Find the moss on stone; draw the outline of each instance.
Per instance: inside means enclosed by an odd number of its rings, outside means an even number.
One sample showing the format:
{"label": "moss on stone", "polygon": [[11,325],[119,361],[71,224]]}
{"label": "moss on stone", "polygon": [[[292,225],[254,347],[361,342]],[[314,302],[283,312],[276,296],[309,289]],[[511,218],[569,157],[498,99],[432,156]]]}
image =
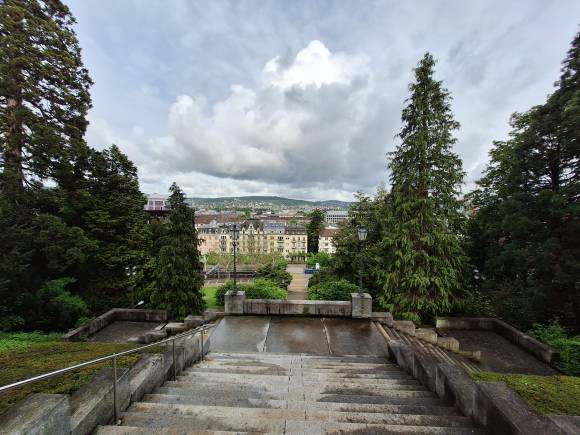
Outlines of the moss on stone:
{"label": "moss on stone", "polygon": [[496,382],[501,381],[506,383],[527,402],[534,411],[541,415],[555,414],[558,415],[580,415],[580,377],[564,376],[544,376],[483,372],[471,374],[475,380]]}
{"label": "moss on stone", "polygon": [[[36,342],[27,342],[25,346],[17,346],[7,350],[0,351],[0,385],[5,385],[48,372],[67,367],[116,352],[126,351],[139,345],[110,343],[82,342],[38,341]],[[69,373],[46,380],[26,385],[20,388],[6,392],[0,394],[0,414],[16,403],[32,393],[60,393],[69,394],[77,390],[83,385],[91,381],[98,371],[105,367],[112,367],[111,362],[104,362],[87,367],[78,371]],[[131,367],[139,358],[139,354],[132,354],[119,359],[118,367]],[[156,351],[148,349],[148,353]]]}

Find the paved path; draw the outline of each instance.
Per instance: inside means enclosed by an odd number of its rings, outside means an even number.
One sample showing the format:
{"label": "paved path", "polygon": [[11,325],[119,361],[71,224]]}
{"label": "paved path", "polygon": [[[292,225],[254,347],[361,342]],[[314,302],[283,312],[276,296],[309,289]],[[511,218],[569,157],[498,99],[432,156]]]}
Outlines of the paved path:
{"label": "paved path", "polygon": [[307,300],[308,298],[307,286],[310,275],[306,275],[304,272],[305,264],[288,264],[287,271],[292,274],[292,280],[288,288],[288,300]]}
{"label": "paved path", "polygon": [[262,352],[285,353],[302,353],[316,355],[387,355],[386,342],[371,321],[339,318],[294,317],[246,316],[229,316],[223,318],[211,336],[211,352]]}

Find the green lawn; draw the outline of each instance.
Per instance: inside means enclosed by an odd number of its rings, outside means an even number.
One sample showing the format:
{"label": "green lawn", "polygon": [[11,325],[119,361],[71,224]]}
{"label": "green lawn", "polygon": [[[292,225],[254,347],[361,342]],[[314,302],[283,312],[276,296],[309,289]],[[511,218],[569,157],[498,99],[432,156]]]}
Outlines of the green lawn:
{"label": "green lawn", "polygon": [[473,378],[477,380],[488,381],[501,381],[505,382],[529,404],[531,408],[541,415],[553,414],[564,415],[580,415],[580,377],[566,376],[542,376],[494,373],[486,372],[472,374]]}
{"label": "green lawn", "polygon": [[209,309],[220,309],[224,307],[219,305],[218,306],[216,299],[216,293],[217,287],[207,287],[203,289],[204,299],[206,302],[208,310]]}
{"label": "green lawn", "polygon": [[[56,341],[61,334],[19,333],[12,334],[2,333],[0,339],[0,385],[5,385],[37,375],[73,365],[99,357],[137,347],[139,345],[86,342],[70,342]],[[95,374],[103,367],[111,367],[111,362],[98,364],[73,372],[44,381],[33,383],[11,391],[0,394],[0,414],[16,403],[32,393],[63,393],[67,394],[75,391],[81,386],[91,381]],[[139,359],[139,353],[120,358],[119,367],[129,367]]]}

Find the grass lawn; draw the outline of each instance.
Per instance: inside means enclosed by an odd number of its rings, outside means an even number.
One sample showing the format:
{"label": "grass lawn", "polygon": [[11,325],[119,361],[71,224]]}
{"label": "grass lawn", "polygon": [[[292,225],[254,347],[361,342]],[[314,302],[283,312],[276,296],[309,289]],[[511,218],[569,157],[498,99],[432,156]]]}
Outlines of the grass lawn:
{"label": "grass lawn", "polygon": [[[82,342],[70,342],[56,341],[61,334],[19,333],[1,333],[0,341],[0,385],[5,385],[37,375],[76,364],[113,353],[137,347],[139,345],[125,344]],[[16,403],[32,393],[63,393],[67,394],[73,392],[83,385],[91,381],[95,374],[103,367],[111,367],[111,362],[106,362],[50,379],[30,384],[14,390],[0,394],[0,414]],[[119,367],[129,367],[139,359],[139,354],[133,354],[120,359],[118,363]],[[153,353],[156,348],[149,350]]]}
{"label": "grass lawn", "polygon": [[206,302],[208,310],[209,309],[220,309],[224,307],[219,305],[218,306],[216,299],[216,293],[217,287],[205,287],[207,288],[203,288],[204,299]]}
{"label": "grass lawn", "polygon": [[526,401],[534,411],[541,415],[553,414],[564,415],[580,415],[580,377],[566,376],[542,376],[494,373],[486,372],[471,374],[475,380],[490,381],[501,381],[505,382]]}

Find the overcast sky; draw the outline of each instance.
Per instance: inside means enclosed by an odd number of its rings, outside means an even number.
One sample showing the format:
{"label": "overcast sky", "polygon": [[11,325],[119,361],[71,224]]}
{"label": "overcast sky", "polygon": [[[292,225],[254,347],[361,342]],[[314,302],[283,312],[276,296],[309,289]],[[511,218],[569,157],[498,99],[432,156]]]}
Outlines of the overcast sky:
{"label": "overcast sky", "polygon": [[353,0],[318,1],[310,0],[210,1],[176,0],[65,0],[78,20],[76,29],[83,51],[83,58],[95,83],[87,141],[98,150],[115,142],[138,165],[142,191],[164,193],[174,180],[191,196],[282,195],[295,198],[352,200],[353,191],[373,192],[379,183],[388,181],[385,154],[394,148],[408,86],[418,61],[427,50],[437,58],[436,75],[453,94],[453,112],[461,124],[456,151],[462,156],[466,173],[466,190],[473,186],[486,163],[491,141],[506,138],[510,114],[543,102],[559,75],[560,65],[580,24],[580,0],[421,1]]}

